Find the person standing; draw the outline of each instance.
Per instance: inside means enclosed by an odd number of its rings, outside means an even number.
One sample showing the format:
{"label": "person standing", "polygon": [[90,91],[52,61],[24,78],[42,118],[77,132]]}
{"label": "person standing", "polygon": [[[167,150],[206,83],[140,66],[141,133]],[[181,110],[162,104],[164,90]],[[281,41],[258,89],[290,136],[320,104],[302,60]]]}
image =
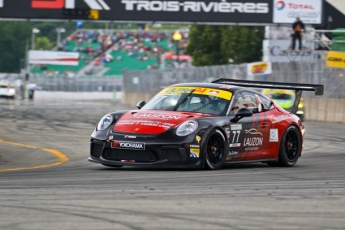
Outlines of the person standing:
{"label": "person standing", "polygon": [[29,92],[29,100],[33,100],[34,98],[34,93],[37,87],[36,83],[33,81],[26,86],[28,88]]}
{"label": "person standing", "polygon": [[302,30],[303,32],[305,31],[305,27],[303,22],[301,21],[299,17],[297,17],[295,22],[292,25],[293,32],[292,35],[292,50],[295,50],[296,40],[298,40],[299,44],[298,48],[299,48],[300,51],[302,48]]}

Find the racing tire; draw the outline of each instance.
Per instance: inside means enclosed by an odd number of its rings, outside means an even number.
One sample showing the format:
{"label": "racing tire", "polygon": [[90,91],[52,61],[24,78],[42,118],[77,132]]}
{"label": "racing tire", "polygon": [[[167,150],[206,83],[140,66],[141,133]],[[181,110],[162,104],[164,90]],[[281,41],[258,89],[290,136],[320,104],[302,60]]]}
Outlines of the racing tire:
{"label": "racing tire", "polygon": [[206,146],[204,154],[204,158],[205,162],[204,167],[207,169],[213,170],[220,169],[223,165],[226,159],[227,155],[225,149],[226,151],[226,140],[224,135],[221,131],[216,129],[211,132],[206,142],[205,141]]}
{"label": "racing tire", "polygon": [[290,125],[286,130],[283,135],[281,140],[279,154],[279,158],[278,162],[280,166],[289,167],[291,167],[295,165],[299,158],[301,153],[302,147],[302,140],[301,135],[297,127],[293,125]]}

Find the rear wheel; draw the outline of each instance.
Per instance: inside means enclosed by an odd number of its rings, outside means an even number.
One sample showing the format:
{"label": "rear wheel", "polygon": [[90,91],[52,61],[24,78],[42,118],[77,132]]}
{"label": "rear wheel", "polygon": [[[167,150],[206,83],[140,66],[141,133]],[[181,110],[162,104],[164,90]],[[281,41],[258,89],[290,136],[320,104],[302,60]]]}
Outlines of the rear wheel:
{"label": "rear wheel", "polygon": [[292,125],[288,127],[283,136],[280,144],[279,159],[279,163],[281,166],[290,167],[296,164],[297,161],[300,156],[302,145],[302,140],[301,135],[297,127]]}
{"label": "rear wheel", "polygon": [[204,155],[205,157],[205,168],[208,169],[220,169],[223,165],[226,159],[227,153],[226,155],[225,149],[226,151],[226,140],[223,134],[220,130],[213,130],[207,141],[206,150]]}

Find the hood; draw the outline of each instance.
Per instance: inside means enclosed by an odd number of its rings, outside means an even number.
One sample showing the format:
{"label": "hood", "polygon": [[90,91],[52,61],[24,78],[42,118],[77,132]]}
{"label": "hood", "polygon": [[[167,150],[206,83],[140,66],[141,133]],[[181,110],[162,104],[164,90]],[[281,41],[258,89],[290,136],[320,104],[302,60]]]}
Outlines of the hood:
{"label": "hood", "polygon": [[196,113],[186,112],[168,111],[150,110],[136,110],[134,111],[130,111],[126,113],[118,120],[114,126],[114,131],[120,132],[140,134],[159,134],[171,129],[180,124],[186,121],[201,117],[210,116],[209,114]]}

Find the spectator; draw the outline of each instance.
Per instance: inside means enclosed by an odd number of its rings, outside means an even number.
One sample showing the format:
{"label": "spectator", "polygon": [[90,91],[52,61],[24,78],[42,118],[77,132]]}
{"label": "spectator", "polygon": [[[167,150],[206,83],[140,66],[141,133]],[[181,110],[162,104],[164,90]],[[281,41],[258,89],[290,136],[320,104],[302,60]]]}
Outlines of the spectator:
{"label": "spectator", "polygon": [[297,21],[293,23],[292,27],[293,31],[292,36],[292,50],[296,49],[295,48],[296,43],[296,39],[298,40],[299,44],[299,50],[303,49],[302,48],[302,30],[305,31],[305,27],[303,22],[301,21],[299,17],[297,17],[296,20]]}
{"label": "spectator", "polygon": [[36,83],[33,81],[26,86],[26,87],[29,91],[29,100],[33,100],[34,98],[34,93],[37,87]]}

